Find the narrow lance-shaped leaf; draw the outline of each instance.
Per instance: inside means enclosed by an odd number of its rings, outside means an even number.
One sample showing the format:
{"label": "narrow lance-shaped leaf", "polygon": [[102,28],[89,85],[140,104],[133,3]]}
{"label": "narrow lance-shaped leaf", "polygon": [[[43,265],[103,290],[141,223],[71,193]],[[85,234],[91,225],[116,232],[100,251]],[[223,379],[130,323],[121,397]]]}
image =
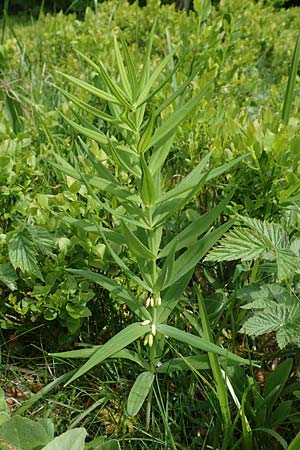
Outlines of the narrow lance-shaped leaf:
{"label": "narrow lance-shaped leaf", "polygon": [[155,259],[155,255],[138,239],[124,222],[123,221],[122,226],[125,241],[130,251],[137,257],[154,260]]}
{"label": "narrow lance-shaped leaf", "polygon": [[77,106],[84,111],[96,117],[105,121],[106,122],[118,122],[114,117],[101,111],[101,110],[97,108],[92,106],[76,97],[76,96],[71,94],[63,89],[57,86],[55,86],[57,90],[58,90],[68,99],[75,105]]}
{"label": "narrow lance-shaped leaf", "polygon": [[139,179],[141,176],[141,171],[138,165],[138,160],[136,154],[126,147],[121,145],[116,146],[114,142],[110,139],[108,139],[108,146],[109,154],[112,160],[118,165],[130,173],[134,175]]}
{"label": "narrow lance-shaped leaf", "polygon": [[[104,346],[102,345],[98,345],[92,347],[58,353],[52,353],[51,356],[56,357],[71,359],[88,359],[98,350]],[[136,363],[144,369],[148,369],[149,364],[135,352],[127,349],[123,349],[111,355],[111,359],[126,359]]]}
{"label": "narrow lance-shaped leaf", "polygon": [[75,122],[66,117],[62,112],[58,111],[59,113],[68,124],[79,133],[97,142],[97,143],[107,145],[108,140],[106,136],[102,132],[91,129],[78,124]]}
{"label": "narrow lance-shaped leaf", "polygon": [[123,88],[126,93],[128,97],[132,99],[132,91],[131,86],[129,82],[122,57],[120,51],[116,36],[114,36],[114,44],[115,54],[117,62],[119,72],[121,81]]}
{"label": "narrow lance-shaped leaf", "polygon": [[[133,194],[128,190],[120,185],[114,178],[111,174],[109,179],[97,177],[98,176],[89,177],[88,183],[95,188],[110,194],[115,195],[120,199],[131,201],[138,201],[139,197]],[[87,183],[83,180],[84,174],[75,168],[58,155],[55,154],[58,164],[51,161],[48,162],[60,172],[65,174],[77,180],[82,181],[86,184]],[[98,202],[102,203],[100,199],[94,194]],[[119,214],[117,210],[115,214]],[[104,177],[105,175],[104,171],[103,173]]]}
{"label": "narrow lance-shaped leaf", "polygon": [[155,145],[161,145],[165,142],[171,137],[178,127],[181,122],[188,117],[194,108],[199,105],[200,100],[205,94],[208,90],[210,83],[208,83],[195,97],[182,106],[178,107],[179,108],[165,120],[161,126],[161,127],[156,130],[151,139],[145,150]]}
{"label": "narrow lance-shaped leaf", "polygon": [[136,70],[133,63],[132,59],[131,54],[128,49],[127,45],[122,32],[123,31],[119,30],[119,34],[122,45],[122,49],[124,54],[125,59],[125,63],[127,67],[128,71],[128,77],[131,88],[132,96],[133,96],[133,100],[135,100],[137,94],[138,86],[136,74]]}
{"label": "narrow lance-shaped leaf", "polygon": [[297,39],[293,55],[292,63],[291,66],[288,81],[284,102],[282,113],[282,119],[286,125],[288,123],[291,113],[292,106],[295,88],[296,83],[296,79],[298,68],[300,56],[300,34],[299,32]]}
{"label": "narrow lance-shaped leaf", "polygon": [[177,242],[174,242],[170,249],[169,253],[157,278],[154,288],[154,292],[159,292],[164,289],[169,285],[173,282],[172,281],[174,274],[174,264],[175,254]]}
{"label": "narrow lance-shaped leaf", "polygon": [[143,68],[138,87],[139,94],[140,96],[150,76],[150,58],[152,49],[154,34],[154,32],[156,24],[156,18],[155,21],[153,25],[149,37],[148,35],[147,43],[147,47],[144,53]]}
{"label": "narrow lance-shaped leaf", "polygon": [[194,272],[194,266],[193,269],[188,272],[182,277],[175,282],[172,279],[172,284],[164,291],[163,291],[161,296],[162,300],[161,305],[157,310],[157,314],[156,323],[165,323],[172,312],[176,307],[184,291],[187,287],[189,282],[191,279]]}
{"label": "narrow lance-shaped leaf", "polygon": [[153,178],[146,163],[145,159],[143,154],[140,155],[142,173],[141,186],[141,197],[145,205],[150,207],[151,206],[155,203],[156,195],[156,191]]}
{"label": "narrow lance-shaped leaf", "polygon": [[145,128],[145,130],[138,144],[138,151],[139,153],[143,153],[146,149],[149,143],[153,132],[154,126],[154,116],[155,115],[151,114],[147,124]]}
{"label": "narrow lance-shaped leaf", "polygon": [[229,202],[232,197],[233,193],[230,193],[226,198],[215,207],[197,218],[181,232],[172,239],[159,253],[158,258],[162,258],[167,256],[176,242],[176,251],[177,251],[185,247],[187,247],[197,240],[199,236],[205,233],[221,213]]}
{"label": "narrow lance-shaped leaf", "polygon": [[85,91],[89,92],[97,97],[107,101],[107,102],[118,103],[118,101],[116,97],[109,93],[99,89],[92,85],[76,78],[70,75],[65,74],[59,71],[56,71],[62,76],[73,84],[81,88]]}
{"label": "narrow lance-shaped leaf", "polygon": [[152,318],[148,310],[142,304],[133,294],[132,292],[116,282],[116,281],[102,274],[90,271],[77,269],[67,269],[67,271],[74,274],[89,280],[95,283],[100,285],[104,288],[108,290],[111,294],[117,298],[120,303],[125,303],[130,310],[143,320],[145,319],[148,320]]}
{"label": "narrow lance-shaped leaf", "polygon": [[144,325],[139,322],[130,325],[118,333],[113,337],[105,344],[91,356],[91,357],[75,374],[67,383],[68,384],[72,383],[76,379],[83,375],[94,367],[113,355],[115,353],[123,349],[140,337],[151,331],[151,325]]}
{"label": "narrow lance-shaped leaf", "polygon": [[126,107],[131,107],[131,105],[130,100],[129,100],[127,95],[122,91],[115,81],[109,76],[104,66],[100,60],[98,65],[92,61],[92,60],[82,53],[80,51],[76,50],[77,53],[101,75],[114,97],[118,100],[118,103]]}
{"label": "narrow lance-shaped leaf", "polygon": [[138,413],[144,402],[152,386],[154,379],[154,373],[147,371],[142,373],[136,378],[135,382],[130,391],[127,403],[127,411],[130,416],[134,416]]}
{"label": "narrow lance-shaped leaf", "polygon": [[229,360],[242,364],[251,364],[251,362],[237,355],[210,342],[205,339],[191,334],[174,327],[164,324],[160,324],[156,326],[158,332],[168,336],[192,346],[206,352],[211,352],[225,357]]}
{"label": "narrow lance-shaped leaf", "polygon": [[208,233],[202,238],[189,248],[181,255],[176,259],[174,267],[174,273],[173,282],[179,279],[186,273],[193,269],[200,260],[223,234],[231,227],[235,220],[231,220],[224,224],[213,231]]}

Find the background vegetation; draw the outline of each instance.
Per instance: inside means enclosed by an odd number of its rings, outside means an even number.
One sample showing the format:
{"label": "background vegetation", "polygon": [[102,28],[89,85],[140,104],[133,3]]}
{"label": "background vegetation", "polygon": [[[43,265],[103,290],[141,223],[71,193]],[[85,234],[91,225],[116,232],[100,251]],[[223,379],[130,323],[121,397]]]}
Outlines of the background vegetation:
{"label": "background vegetation", "polygon": [[[300,17],[298,8],[274,9],[272,2],[223,1],[213,5],[208,1],[194,1],[194,11],[187,13],[152,0],[143,8],[123,2],[94,3],[85,10],[77,1],[80,14],[46,14],[47,1],[36,19],[26,20],[9,16],[16,4],[2,17],[0,55],[0,298],[1,352],[0,447],[30,450],[33,444],[14,441],[12,436],[29,429],[41,434],[40,448],[52,449],[54,432],[76,431],[62,439],[78,442],[75,450],[86,448],[175,449],[244,449],[295,448],[299,445],[299,364],[300,318],[299,295],[299,144],[299,91],[298,74]],[[71,10],[71,1],[55,6]]]}

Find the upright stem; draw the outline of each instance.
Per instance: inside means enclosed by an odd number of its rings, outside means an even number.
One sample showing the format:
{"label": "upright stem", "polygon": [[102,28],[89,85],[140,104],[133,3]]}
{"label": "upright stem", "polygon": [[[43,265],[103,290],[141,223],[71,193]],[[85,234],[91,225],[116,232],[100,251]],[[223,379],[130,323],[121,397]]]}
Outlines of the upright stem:
{"label": "upright stem", "polygon": [[[232,424],[231,417],[228,400],[226,384],[223,378],[219,362],[217,355],[211,352],[208,352],[208,356],[213,376],[215,383],[217,396],[219,403],[224,422],[224,431],[225,436],[224,443],[222,448],[224,449],[228,448],[229,441]],[[210,327],[210,325],[207,313],[202,295],[198,286],[196,286],[196,291],[198,299],[200,314],[201,322],[203,330],[204,336],[208,341],[213,343],[213,339]]]}

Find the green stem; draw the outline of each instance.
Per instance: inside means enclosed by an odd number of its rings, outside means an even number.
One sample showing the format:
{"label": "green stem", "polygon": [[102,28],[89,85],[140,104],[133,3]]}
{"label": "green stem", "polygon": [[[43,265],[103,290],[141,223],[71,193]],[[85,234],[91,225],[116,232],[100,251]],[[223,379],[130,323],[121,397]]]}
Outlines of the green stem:
{"label": "green stem", "polygon": [[153,386],[151,386],[148,396],[147,400],[146,411],[146,422],[145,427],[147,431],[148,431],[150,427],[151,413],[152,400],[153,394]]}
{"label": "green stem", "polygon": [[[219,361],[215,353],[208,352],[208,356],[216,388],[216,392],[224,422],[224,428],[225,434],[224,443],[222,448],[224,449],[228,448],[229,441],[232,425],[231,417],[228,400],[227,390],[225,382],[223,378]],[[210,327],[210,325],[202,294],[198,286],[195,286],[198,299],[201,323],[202,325],[204,336],[209,342],[214,343]]]}

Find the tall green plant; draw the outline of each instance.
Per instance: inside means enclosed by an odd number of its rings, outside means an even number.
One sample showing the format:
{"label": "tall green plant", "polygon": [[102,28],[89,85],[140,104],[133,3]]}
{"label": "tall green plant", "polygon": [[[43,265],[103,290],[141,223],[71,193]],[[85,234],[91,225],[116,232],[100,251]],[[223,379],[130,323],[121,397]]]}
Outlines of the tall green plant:
{"label": "tall green plant", "polygon": [[[211,83],[187,101],[189,83],[196,72],[157,106],[153,99],[156,94],[163,95],[178,66],[164,77],[163,72],[173,56],[173,50],[152,70],[150,57],[154,34],[154,28],[150,35],[141,72],[136,71],[133,59],[121,34],[123,56],[116,38],[114,44],[114,54],[118,69],[118,80],[112,77],[101,61],[97,64],[86,56],[78,52],[79,56],[99,74],[105,90],[66,74],[61,74],[73,85],[96,96],[103,106],[101,111],[63,90],[64,95],[88,116],[77,116],[76,122],[62,114],[67,123],[78,133],[86,137],[86,142],[79,138],[78,153],[75,163],[71,164],[57,154],[54,166],[60,172],[77,180],[84,185],[106,216],[105,222],[94,216],[83,222],[96,232],[127,279],[132,290],[103,274],[80,269],[69,269],[72,273],[95,282],[109,291],[121,305],[125,303],[138,319],[114,336],[100,348],[53,354],[62,357],[88,357],[87,361],[72,378],[71,382],[108,358],[126,358],[136,363],[141,369],[128,397],[128,414],[135,416],[148,397],[147,422],[149,426],[153,382],[157,373],[168,372],[172,361],[163,361],[165,347],[171,338],[201,350],[205,353],[220,355],[235,363],[245,363],[245,360],[216,345],[208,339],[190,334],[167,323],[191,277],[197,263],[232,224],[228,222],[212,230],[212,225],[229,201],[231,196],[203,215],[197,215],[182,231],[167,242],[164,233],[167,225],[177,212],[193,199],[206,182],[224,173],[239,162],[241,157],[212,170],[208,170],[211,153],[207,154],[186,177],[168,191],[165,187],[163,168],[170,152],[179,125],[193,113],[212,84]],[[140,338],[144,339],[145,352],[136,352],[125,348]],[[77,161],[83,161],[87,158],[92,162],[96,173],[87,173]],[[120,244],[127,250],[131,263],[120,257],[117,248]],[[106,155],[106,161],[99,160],[99,149],[92,149],[91,141],[95,141]],[[89,121],[89,116],[95,116],[106,133]],[[203,367],[208,368],[208,360],[206,356],[202,362]]]}
{"label": "tall green plant", "polygon": [[300,56],[300,34],[299,32],[297,39],[294,50],[290,71],[287,86],[284,102],[282,113],[282,119],[285,124],[287,124],[289,120],[291,114],[292,104],[293,103],[296,80]]}

